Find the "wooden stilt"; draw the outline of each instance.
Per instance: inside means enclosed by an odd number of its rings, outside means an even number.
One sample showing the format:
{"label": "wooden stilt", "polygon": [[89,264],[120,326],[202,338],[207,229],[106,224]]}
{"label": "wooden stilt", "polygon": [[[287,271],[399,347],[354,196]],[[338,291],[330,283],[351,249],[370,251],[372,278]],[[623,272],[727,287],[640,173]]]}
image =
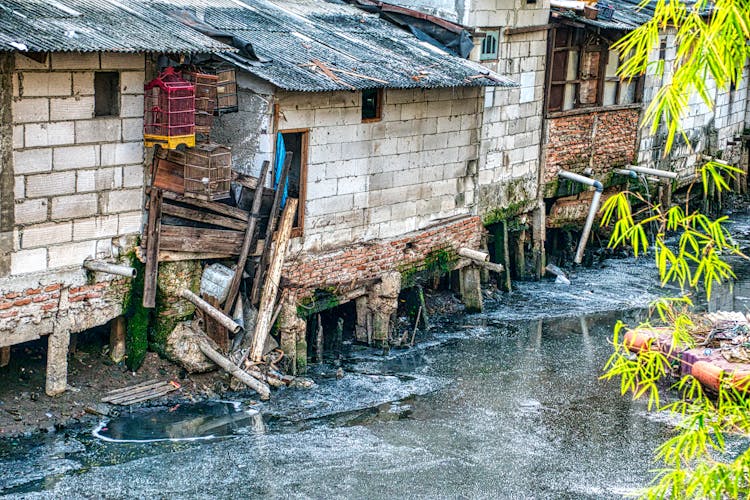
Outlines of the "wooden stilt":
{"label": "wooden stilt", "polygon": [[116,363],[122,361],[126,353],[126,322],[124,316],[119,316],[113,320],[110,327],[110,358]]}
{"label": "wooden stilt", "polygon": [[511,285],[511,272],[510,259],[509,242],[508,240],[509,236],[508,225],[507,221],[502,221],[503,231],[503,256],[505,271],[505,280],[504,289],[506,292],[510,292],[512,288]]}
{"label": "wooden stilt", "polygon": [[319,364],[323,362],[323,329],[321,315],[317,313],[317,319],[316,340],[315,344],[316,352],[316,360]]}
{"label": "wooden stilt", "polygon": [[144,273],[143,307],[148,308],[154,308],[156,299],[158,267],[159,244],[161,217],[162,191],[152,187],[150,194],[148,219],[146,237],[146,259]]}
{"label": "wooden stilt", "polygon": [[5,367],[6,365],[7,367],[10,362],[11,352],[11,346],[8,346],[0,348],[0,367]]}

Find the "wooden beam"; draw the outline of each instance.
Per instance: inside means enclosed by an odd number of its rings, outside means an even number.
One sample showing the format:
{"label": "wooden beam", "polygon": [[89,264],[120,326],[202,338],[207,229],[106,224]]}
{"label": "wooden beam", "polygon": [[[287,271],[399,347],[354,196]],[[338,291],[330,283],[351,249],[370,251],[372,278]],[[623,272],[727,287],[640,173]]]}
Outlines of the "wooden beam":
{"label": "wooden beam", "polygon": [[260,299],[260,287],[262,282],[265,269],[269,258],[271,245],[281,204],[286,183],[291,165],[292,157],[292,153],[288,152],[283,166],[277,189],[275,194],[271,211],[269,217],[264,240],[263,252],[255,270],[252,290],[250,296],[251,305],[256,305]]}
{"label": "wooden beam", "polygon": [[191,252],[171,251],[160,249],[159,256],[159,262],[174,262],[192,260],[224,259],[229,259],[233,256],[230,254],[226,254],[206,252]]}
{"label": "wooden beam", "polygon": [[126,324],[124,316],[117,316],[112,322],[110,328],[110,350],[109,357],[116,363],[118,363],[124,359],[126,352]]}
{"label": "wooden beam", "polygon": [[251,209],[243,240],[234,274],[232,278],[224,308],[225,314],[231,314],[239,291],[241,280],[252,244],[255,237],[256,230],[262,204],[262,192],[263,186],[270,170],[270,161],[264,161],[260,178],[260,185],[256,190]]}
{"label": "wooden beam", "polygon": [[161,210],[162,200],[162,191],[156,188],[152,188],[150,193],[148,221],[146,235],[146,258],[144,276],[143,307],[148,308],[155,308],[158,272],[158,257],[160,241]]}
{"label": "wooden beam", "polygon": [[242,233],[238,231],[200,228],[181,226],[162,226],[160,240],[160,249],[181,252],[209,253],[216,254],[239,255],[242,244]]}
{"label": "wooden beam", "polygon": [[289,198],[281,218],[281,221],[273,254],[263,288],[256,325],[255,332],[249,353],[253,361],[261,361],[266,339],[270,331],[272,317],[274,312],[276,299],[280,281],[282,269],[298,203],[297,199]]}
{"label": "wooden beam", "polygon": [[164,192],[163,197],[167,199],[175,201],[205,210],[209,210],[220,214],[247,222],[248,220],[248,214],[242,209],[217,202],[201,200],[199,199],[182,196],[178,194],[170,192]]}
{"label": "wooden beam", "polygon": [[239,324],[235,323],[233,319],[225,314],[220,310],[201,298],[191,291],[187,289],[183,289],[180,293],[180,297],[189,301],[192,303],[204,313],[210,316],[217,321],[223,326],[234,334],[238,333],[242,328]]}
{"label": "wooden beam", "polygon": [[221,215],[213,214],[193,209],[180,206],[167,202],[162,205],[162,214],[202,223],[209,224],[236,230],[244,230],[247,224],[237,219]]}
{"label": "wooden beam", "polygon": [[198,339],[198,345],[203,354],[214,362],[227,372],[239,380],[244,384],[257,392],[262,400],[268,400],[270,397],[270,389],[267,384],[254,378],[227,359],[210,346],[209,342],[205,339]]}
{"label": "wooden beam", "polygon": [[549,30],[553,28],[553,25],[548,23],[549,24],[522,27],[514,28],[505,28],[504,33],[507,36],[530,33]]}

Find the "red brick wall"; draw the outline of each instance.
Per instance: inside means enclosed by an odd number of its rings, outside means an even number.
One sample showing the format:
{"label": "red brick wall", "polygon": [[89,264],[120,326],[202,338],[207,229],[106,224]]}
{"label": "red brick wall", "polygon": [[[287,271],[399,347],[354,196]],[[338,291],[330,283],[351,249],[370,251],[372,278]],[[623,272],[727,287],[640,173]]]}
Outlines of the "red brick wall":
{"label": "red brick wall", "polygon": [[102,324],[119,313],[129,284],[127,278],[79,286],[68,286],[62,283],[55,283],[38,287],[10,291],[4,290],[0,295],[0,338],[4,333],[9,335],[22,329],[34,328],[38,325],[37,336],[51,333],[53,323],[63,319],[69,324],[74,332]]}
{"label": "red brick wall", "polygon": [[295,260],[286,263],[283,272],[286,289],[297,289],[297,295],[303,295],[317,288],[324,288],[361,283],[374,279],[387,272],[398,271],[422,262],[431,252],[442,249],[457,249],[462,246],[474,249],[479,247],[483,228],[480,217],[472,216],[448,223],[436,225],[392,240],[360,243],[335,252],[302,255]]}
{"label": "red brick wall", "polygon": [[[636,160],[636,145],[639,121],[639,109],[625,109],[623,110],[601,111],[548,119],[548,136],[546,150],[545,183],[556,180],[558,171],[562,169],[580,173],[589,166],[592,152],[594,156],[593,171],[595,177],[609,173],[612,168],[622,167]],[[594,135],[594,123],[596,122],[596,131]]]}

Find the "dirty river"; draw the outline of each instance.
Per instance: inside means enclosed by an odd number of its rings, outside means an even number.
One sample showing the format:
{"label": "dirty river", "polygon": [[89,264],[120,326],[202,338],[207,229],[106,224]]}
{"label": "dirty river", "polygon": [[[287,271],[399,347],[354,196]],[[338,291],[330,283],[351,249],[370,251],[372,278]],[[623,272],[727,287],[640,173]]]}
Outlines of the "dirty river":
{"label": "dirty river", "polygon": [[[257,405],[247,401],[212,402],[126,412],[100,425],[0,444],[0,495],[27,498],[172,498],[248,497],[357,498],[419,497],[432,498],[619,498],[650,482],[653,448],[670,434],[670,423],[648,413],[643,403],[620,397],[617,384],[597,379],[610,352],[608,340],[618,318],[633,323],[644,317],[644,307],[663,291],[656,286],[651,262],[615,258],[573,273],[571,286],[551,282],[517,283],[514,292],[487,301],[486,313],[454,317],[434,325],[429,337],[411,350],[393,350],[387,357],[373,350],[352,351],[343,362],[344,378],[335,378],[333,366],[315,368],[316,388],[278,391],[270,403]],[[750,284],[742,280],[731,289],[716,294],[720,307],[745,311],[750,301]],[[743,214],[733,228],[744,247],[750,232],[750,218]],[[741,265],[738,274],[750,278],[747,266]]]}

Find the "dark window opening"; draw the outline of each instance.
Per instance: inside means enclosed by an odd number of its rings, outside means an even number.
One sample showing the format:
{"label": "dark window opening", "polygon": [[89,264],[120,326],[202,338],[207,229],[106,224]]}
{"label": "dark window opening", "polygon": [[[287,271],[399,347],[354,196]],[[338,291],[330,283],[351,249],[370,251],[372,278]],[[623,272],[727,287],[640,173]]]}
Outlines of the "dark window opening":
{"label": "dark window opening", "polygon": [[379,121],[382,117],[382,89],[366,89],[362,91],[362,121]]}
{"label": "dark window opening", "polygon": [[118,116],[120,109],[119,103],[120,99],[120,76],[118,72],[96,72],[94,79],[95,101],[95,116]]}
{"label": "dark window opening", "polygon": [[495,60],[498,59],[498,52],[499,30],[490,30],[484,32],[484,39],[482,43],[480,58],[481,61]]}
{"label": "dark window opening", "polygon": [[581,29],[558,27],[553,32],[553,46],[550,60],[549,85],[547,107],[549,112],[564,111],[581,108],[635,104],[642,101],[643,79],[623,80],[617,74],[620,62],[619,54],[615,51],[610,51],[608,43],[594,34]]}
{"label": "dark window opening", "polygon": [[293,132],[282,132],[282,136],[287,153],[291,155],[292,160],[290,166],[287,189],[289,198],[296,198],[299,200],[298,209],[293,228],[293,236],[300,236],[303,224],[305,201],[305,188],[308,136],[307,131]]}

